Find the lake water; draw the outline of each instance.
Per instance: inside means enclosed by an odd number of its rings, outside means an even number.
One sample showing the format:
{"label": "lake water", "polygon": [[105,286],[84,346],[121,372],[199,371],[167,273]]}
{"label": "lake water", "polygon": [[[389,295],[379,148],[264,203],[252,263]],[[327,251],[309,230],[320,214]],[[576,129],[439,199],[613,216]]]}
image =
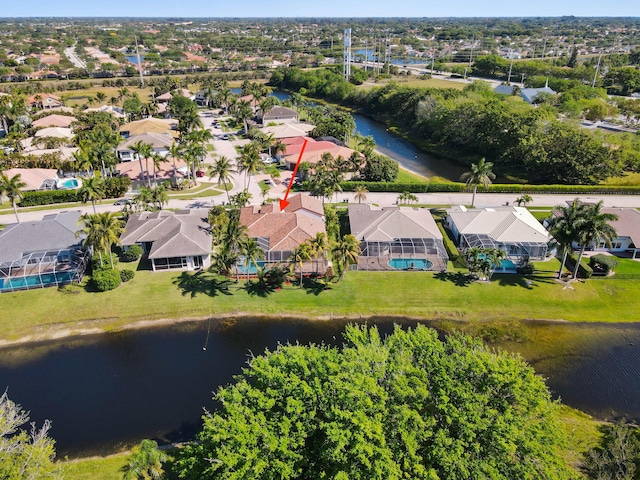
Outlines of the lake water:
{"label": "lake water", "polygon": [[[0,349],[0,389],[9,388],[9,397],[31,411],[31,418],[39,424],[47,417],[53,421],[52,436],[56,439],[58,456],[75,456],[111,452],[138,442],[141,438],[153,438],[162,443],[190,439],[199,428],[203,407],[213,408],[212,391],[232,380],[233,375],[238,374],[251,353],[256,355],[287,342],[340,344],[345,322],[247,318],[238,320],[219,320],[183,323],[172,326],[80,337]],[[629,419],[640,419],[640,325],[518,323],[512,328],[517,329],[520,342],[502,341],[503,348],[521,353],[545,377],[552,392],[567,404],[603,418],[624,415]],[[390,332],[394,323],[413,325],[414,321],[379,319],[367,322],[378,325],[383,332]]]}

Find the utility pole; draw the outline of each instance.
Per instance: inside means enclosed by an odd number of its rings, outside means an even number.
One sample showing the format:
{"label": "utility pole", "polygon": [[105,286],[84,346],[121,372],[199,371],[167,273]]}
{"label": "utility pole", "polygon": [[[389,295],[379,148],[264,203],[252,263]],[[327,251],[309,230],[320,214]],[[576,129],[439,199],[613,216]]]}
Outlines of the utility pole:
{"label": "utility pole", "polygon": [[141,64],[141,60],[140,58],[138,44],[137,40],[137,36],[134,35],[134,37],[136,48],[136,53],[140,77],[141,87],[144,87],[143,70],[143,68]]}
{"label": "utility pole", "polygon": [[349,28],[344,30],[344,50],[343,54],[344,60],[343,72],[344,78],[348,81],[350,77],[351,55],[351,29]]}
{"label": "utility pole", "polygon": [[600,63],[602,55],[602,53],[599,54],[599,55],[595,73],[594,76],[592,84],[592,88],[595,87],[596,82],[599,71]]}
{"label": "utility pole", "polygon": [[508,84],[510,83],[511,73],[512,73],[513,57],[512,51],[510,48],[509,53],[509,55],[511,60],[508,74],[508,78],[507,82]]}

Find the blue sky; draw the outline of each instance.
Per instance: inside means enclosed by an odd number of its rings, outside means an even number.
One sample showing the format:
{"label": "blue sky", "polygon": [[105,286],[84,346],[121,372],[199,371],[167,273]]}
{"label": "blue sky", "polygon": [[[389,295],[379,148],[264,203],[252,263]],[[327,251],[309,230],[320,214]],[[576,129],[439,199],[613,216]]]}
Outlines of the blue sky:
{"label": "blue sky", "polygon": [[0,17],[68,16],[79,17],[99,16],[150,17],[478,17],[515,16],[640,16],[640,0],[620,0],[611,3],[600,0],[542,0],[531,2],[514,2],[491,0],[482,1],[474,0],[437,1],[433,0],[353,0],[349,1],[337,0],[314,1],[302,0],[263,1],[255,0],[226,1],[222,0],[87,0],[31,0],[25,1],[5,0],[0,8]]}

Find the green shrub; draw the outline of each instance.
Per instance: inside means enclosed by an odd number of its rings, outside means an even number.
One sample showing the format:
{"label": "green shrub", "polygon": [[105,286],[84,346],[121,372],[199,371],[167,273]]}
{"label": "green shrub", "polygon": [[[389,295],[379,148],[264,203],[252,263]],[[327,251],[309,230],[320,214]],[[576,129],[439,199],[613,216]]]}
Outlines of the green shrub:
{"label": "green shrub", "polygon": [[533,264],[529,263],[528,263],[524,265],[516,268],[517,273],[519,274],[526,275],[530,275],[534,273],[534,268]]}
{"label": "green shrub", "polygon": [[120,285],[121,281],[121,277],[120,272],[116,269],[105,268],[94,271],[92,275],[92,281],[93,285],[97,291],[102,292],[112,290],[116,288]]}
{"label": "green shrub", "polygon": [[619,262],[616,258],[611,256],[602,254],[597,255],[593,256],[589,259],[589,265],[593,270],[594,274],[607,274],[615,269]]}
{"label": "green shrub", "polygon": [[137,261],[141,256],[143,252],[141,247],[138,245],[133,245],[128,247],[126,251],[121,254],[120,259],[124,262],[130,262]]}
{"label": "green shrub", "polygon": [[131,178],[124,176],[122,177],[109,177],[105,178],[105,198],[117,198],[122,196],[128,191],[131,186]]}
{"label": "green shrub", "polygon": [[[111,263],[109,260],[109,256],[103,253],[102,256],[102,263],[101,265],[100,256],[96,253],[94,253],[91,260],[91,270],[95,271],[103,269],[111,269]],[[118,257],[115,253],[111,253],[111,258],[113,261],[113,267],[117,266],[118,262]]]}
{"label": "green shrub", "polygon": [[24,192],[22,200],[18,203],[22,207],[55,204],[58,203],[66,203],[79,201],[76,190],[47,190],[43,191],[28,191]]}
{"label": "green shrub", "polygon": [[135,274],[136,273],[132,270],[128,269],[123,269],[125,270],[120,271],[120,277],[123,283],[128,281],[134,278]]}
{"label": "green shrub", "polygon": [[466,268],[467,266],[466,262],[463,255],[461,255],[452,237],[452,234],[449,230],[444,224],[444,220],[438,219],[436,222],[443,236],[443,242],[446,251],[449,258],[453,263],[456,268]]}
{"label": "green shrub", "polygon": [[[593,270],[587,263],[587,259],[583,257],[578,270],[578,277],[585,278],[590,278],[593,274]],[[574,254],[567,257],[566,265],[569,270],[573,271],[574,268],[577,261],[578,255]]]}

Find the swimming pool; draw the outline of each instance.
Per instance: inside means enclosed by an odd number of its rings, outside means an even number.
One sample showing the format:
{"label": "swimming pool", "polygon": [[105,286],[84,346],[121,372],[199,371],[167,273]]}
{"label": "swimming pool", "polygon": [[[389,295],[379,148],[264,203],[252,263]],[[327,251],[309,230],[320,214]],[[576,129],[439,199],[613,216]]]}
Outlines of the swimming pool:
{"label": "swimming pool", "polygon": [[76,189],[80,187],[81,185],[81,180],[74,178],[67,178],[65,179],[59,180],[56,185],[58,189]]}
{"label": "swimming pool", "polygon": [[507,272],[512,273],[517,271],[517,267],[516,266],[512,261],[508,259],[504,259],[501,263],[501,267],[495,271],[500,272]]}
{"label": "swimming pool", "polygon": [[0,292],[34,288],[40,288],[62,284],[69,283],[75,278],[75,272],[59,272],[57,273],[52,273],[22,277],[13,277],[6,279],[0,279]]}
{"label": "swimming pool", "polygon": [[[239,273],[242,274],[247,275],[245,274],[254,275],[258,272],[257,271],[256,267],[253,262],[251,262],[248,268],[244,265],[244,261],[241,264],[237,266],[238,270]],[[257,262],[259,269],[263,269],[266,262],[264,261],[259,261]]]}
{"label": "swimming pool", "polygon": [[395,258],[388,262],[389,266],[395,269],[402,270],[430,270],[433,265],[429,260],[425,259],[411,259]]}

